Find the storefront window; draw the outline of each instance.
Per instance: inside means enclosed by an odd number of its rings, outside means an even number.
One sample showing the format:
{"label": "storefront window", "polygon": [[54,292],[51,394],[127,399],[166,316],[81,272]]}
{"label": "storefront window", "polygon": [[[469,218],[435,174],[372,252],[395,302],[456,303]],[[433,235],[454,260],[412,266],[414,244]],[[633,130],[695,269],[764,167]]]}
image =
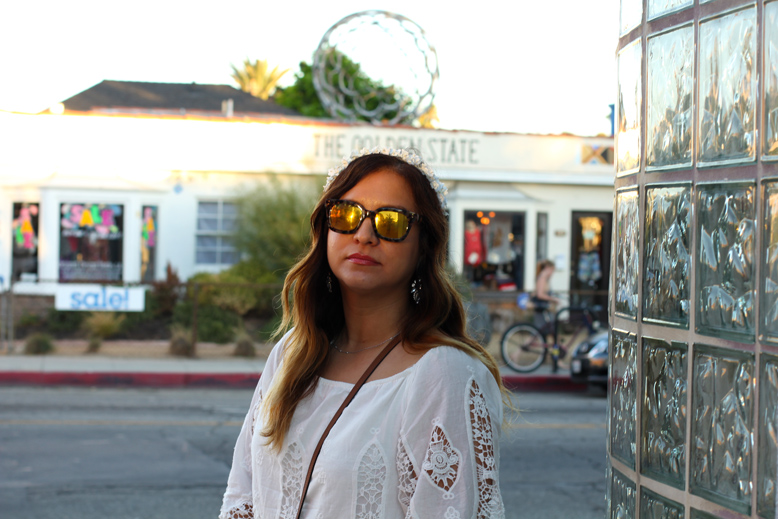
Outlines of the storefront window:
{"label": "storefront window", "polygon": [[38,233],[39,207],[37,203],[13,203],[13,220],[12,227],[13,241],[12,273],[14,281],[25,280],[33,281],[38,279]]}
{"label": "storefront window", "polygon": [[599,305],[604,313],[607,306],[608,277],[610,273],[612,213],[598,212],[583,212],[573,211],[572,216],[572,229],[571,252],[572,265],[570,283],[571,304],[588,306]]}
{"label": "storefront window", "polygon": [[123,206],[115,204],[100,204],[66,203],[61,205],[60,248],[59,277],[60,281],[90,281],[113,282],[122,280],[123,222]]}
{"label": "storefront window", "polygon": [[157,231],[157,213],[158,209],[157,206],[143,206],[142,211],[141,261],[141,281],[145,283],[153,282],[156,278],[155,265],[156,265]]}
{"label": "storefront window", "polygon": [[475,287],[482,287],[488,290],[502,290],[506,291],[523,290],[524,259],[525,213],[484,211],[465,211],[464,263],[465,267],[464,272],[469,282]]}

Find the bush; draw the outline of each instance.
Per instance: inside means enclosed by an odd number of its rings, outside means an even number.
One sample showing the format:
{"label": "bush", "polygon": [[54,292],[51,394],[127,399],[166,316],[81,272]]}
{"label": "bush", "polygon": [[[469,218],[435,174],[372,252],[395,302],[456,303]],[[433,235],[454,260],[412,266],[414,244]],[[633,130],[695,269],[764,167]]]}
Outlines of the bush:
{"label": "bush", "polygon": [[235,347],[233,353],[234,356],[252,358],[256,356],[256,350],[254,342],[249,333],[242,327],[238,327],[235,332]]}
{"label": "bush", "polygon": [[[234,337],[234,329],[239,325],[241,321],[238,315],[212,304],[198,305],[197,322],[197,333],[199,341],[223,344],[231,342]],[[173,316],[173,323],[189,328],[193,326],[192,321],[193,305],[191,301],[183,301],[176,306]]]}
{"label": "bush", "polygon": [[44,319],[38,315],[32,314],[25,312],[21,316],[16,324],[17,328],[28,328],[39,327],[44,323]]}
{"label": "bush", "polygon": [[125,319],[124,315],[120,315],[113,312],[93,312],[84,320],[83,325],[89,339],[89,344],[87,352],[94,353],[98,351],[102,343],[102,340],[118,333],[121,329],[122,323]]}
{"label": "bush", "polygon": [[24,353],[30,355],[41,355],[50,353],[54,351],[53,339],[50,335],[43,333],[37,333],[31,335],[26,339],[25,344]]}
{"label": "bush", "polygon": [[144,295],[144,310],[141,312],[123,312],[118,315],[124,316],[121,329],[122,332],[130,330],[156,319],[158,314],[156,301],[151,290],[147,290]]}
{"label": "bush", "polygon": [[147,309],[152,309],[156,315],[165,316],[171,316],[180,298],[181,290],[181,281],[177,273],[168,262],[166,269],[166,279],[152,283],[151,293],[151,297],[146,299]]}
{"label": "bush", "polygon": [[56,336],[66,335],[70,335],[77,331],[81,328],[86,314],[84,312],[70,311],[59,311],[50,307],[45,322],[45,327],[48,332]]}
{"label": "bush", "polygon": [[298,181],[293,184],[283,184],[276,179],[256,185],[253,189],[242,189],[236,201],[238,212],[237,227],[233,235],[233,243],[238,252],[250,262],[260,266],[265,272],[273,274],[277,280],[283,278],[285,274],[297,261],[305,251],[310,240],[310,214],[318,199],[320,191],[318,179],[312,178]]}
{"label": "bush", "polygon": [[175,356],[195,358],[196,350],[195,346],[192,340],[192,333],[190,329],[180,325],[174,325],[170,327],[171,337],[169,348],[169,354]]}

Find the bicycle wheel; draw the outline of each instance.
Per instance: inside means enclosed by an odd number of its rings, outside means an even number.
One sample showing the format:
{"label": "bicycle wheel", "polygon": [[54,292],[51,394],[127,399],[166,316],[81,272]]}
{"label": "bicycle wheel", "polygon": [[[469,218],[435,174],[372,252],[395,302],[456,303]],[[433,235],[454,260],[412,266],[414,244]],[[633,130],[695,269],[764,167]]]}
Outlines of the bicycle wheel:
{"label": "bicycle wheel", "polygon": [[513,325],[507,329],[501,340],[501,354],[506,365],[517,372],[526,373],[536,370],[544,362],[546,354],[546,345],[544,337],[536,328],[528,324],[519,323]]}

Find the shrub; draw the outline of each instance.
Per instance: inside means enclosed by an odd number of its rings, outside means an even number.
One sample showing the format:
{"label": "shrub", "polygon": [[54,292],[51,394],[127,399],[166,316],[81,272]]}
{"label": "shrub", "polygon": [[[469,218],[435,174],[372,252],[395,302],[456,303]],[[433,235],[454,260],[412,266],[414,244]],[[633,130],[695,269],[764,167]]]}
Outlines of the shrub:
{"label": "shrub", "polygon": [[24,312],[19,319],[16,326],[20,328],[26,328],[37,327],[43,324],[43,318],[37,315]]}
{"label": "shrub", "polygon": [[264,271],[276,274],[282,279],[288,269],[292,267],[305,251],[310,238],[310,214],[320,194],[318,179],[311,178],[297,181],[293,184],[283,184],[276,179],[258,184],[252,189],[242,188],[236,200],[238,212],[237,227],[233,235],[233,243],[237,251],[251,262],[261,266]]}
{"label": "shrub", "polygon": [[[238,315],[212,304],[198,305],[197,318],[197,333],[199,341],[212,342],[223,344],[231,342],[234,337],[234,328],[240,324],[240,319]],[[188,328],[192,328],[192,319],[193,307],[191,301],[183,301],[176,306],[173,317],[173,322]]]}
{"label": "shrub", "polygon": [[256,356],[256,350],[254,342],[250,334],[242,327],[238,327],[235,331],[235,347],[233,353],[234,356],[252,358]]}
{"label": "shrub", "polygon": [[141,312],[123,312],[118,315],[123,316],[122,331],[131,330],[155,319],[158,313],[156,306],[157,304],[151,290],[147,290],[144,295],[144,310]]}
{"label": "shrub", "polygon": [[196,353],[196,349],[194,344],[192,341],[192,330],[181,325],[174,325],[170,327],[171,337],[169,347],[169,354],[174,356],[187,357],[195,357]]}
{"label": "shrub", "polygon": [[24,353],[30,355],[41,355],[50,353],[54,351],[53,339],[50,335],[43,333],[36,333],[31,335],[26,339],[25,344]]}
{"label": "shrub", "polygon": [[59,311],[50,307],[45,320],[45,327],[48,332],[56,336],[72,334],[73,332],[77,332],[81,328],[86,314],[84,312],[70,311]]}
{"label": "shrub", "polygon": [[124,315],[120,315],[113,312],[93,312],[83,321],[83,326],[87,333],[89,340],[87,352],[94,353],[98,351],[102,343],[102,340],[118,333],[121,329],[122,323],[125,319]]}
{"label": "shrub", "polygon": [[152,308],[156,315],[168,316],[172,315],[174,309],[180,298],[182,283],[177,273],[168,262],[166,269],[166,279],[152,283],[151,298],[152,303],[149,305],[150,301],[147,297],[147,309]]}

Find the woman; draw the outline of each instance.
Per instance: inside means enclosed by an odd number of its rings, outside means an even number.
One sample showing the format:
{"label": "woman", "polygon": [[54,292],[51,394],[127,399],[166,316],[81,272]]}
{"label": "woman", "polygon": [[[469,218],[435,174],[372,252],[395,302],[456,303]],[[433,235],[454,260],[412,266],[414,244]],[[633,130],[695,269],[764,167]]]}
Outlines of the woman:
{"label": "woman", "polygon": [[535,290],[532,295],[532,300],[534,307],[534,325],[539,329],[547,333],[549,332],[548,325],[550,322],[550,317],[548,312],[552,305],[556,305],[560,303],[559,299],[550,294],[550,279],[555,271],[555,265],[553,261],[546,259],[538,262],[537,267]]}
{"label": "woman", "polygon": [[463,306],[445,271],[447,225],[444,186],[413,151],[374,149],[352,154],[341,167],[331,171],[323,195],[312,213],[312,242],[307,255],[288,273],[283,290],[283,329],[293,325],[270,354],[237,443],[220,518],[295,517],[312,452],[333,415],[364,370],[392,338],[401,341],[378,366],[329,433],[318,458],[304,502],[301,518],[468,518],[505,517],[498,484],[498,456],[503,390],[495,361],[479,344],[466,335]]}

